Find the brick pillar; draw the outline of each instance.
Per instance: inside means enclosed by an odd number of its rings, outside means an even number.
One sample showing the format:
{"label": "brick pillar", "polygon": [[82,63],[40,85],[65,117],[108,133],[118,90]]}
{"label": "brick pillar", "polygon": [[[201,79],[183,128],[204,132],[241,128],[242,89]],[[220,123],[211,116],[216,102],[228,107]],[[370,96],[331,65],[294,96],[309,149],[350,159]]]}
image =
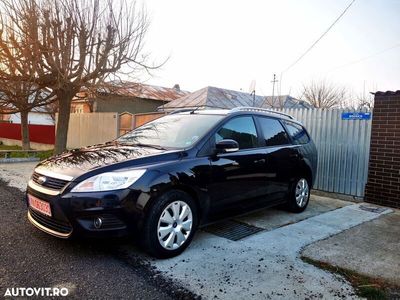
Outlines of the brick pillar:
{"label": "brick pillar", "polygon": [[365,195],[365,201],[382,205],[400,208],[400,90],[396,92],[377,92],[375,95],[375,101],[373,113],[370,154],[368,178]]}

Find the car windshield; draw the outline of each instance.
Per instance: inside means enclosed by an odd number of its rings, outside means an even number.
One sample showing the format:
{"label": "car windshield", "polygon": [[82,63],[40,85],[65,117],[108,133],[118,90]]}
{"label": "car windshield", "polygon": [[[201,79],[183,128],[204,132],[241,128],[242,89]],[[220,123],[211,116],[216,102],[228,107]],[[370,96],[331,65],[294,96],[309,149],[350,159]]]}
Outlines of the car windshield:
{"label": "car windshield", "polygon": [[117,142],[123,143],[127,143],[167,148],[187,148],[194,144],[201,138],[219,121],[224,117],[221,115],[181,114],[176,114],[174,115],[168,115],[155,120],[133,130],[117,139]]}

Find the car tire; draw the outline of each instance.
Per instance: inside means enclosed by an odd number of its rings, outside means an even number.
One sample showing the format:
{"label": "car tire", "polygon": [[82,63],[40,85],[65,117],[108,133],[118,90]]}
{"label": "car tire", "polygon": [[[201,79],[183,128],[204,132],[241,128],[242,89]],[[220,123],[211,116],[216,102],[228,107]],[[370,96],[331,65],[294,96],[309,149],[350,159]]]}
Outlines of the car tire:
{"label": "car tire", "polygon": [[171,190],[157,198],[149,210],[143,227],[142,238],[144,249],[151,255],[158,258],[167,258],[176,256],[182,253],[189,245],[197,228],[198,220],[197,206],[194,200],[185,192],[177,190]]}
{"label": "car tire", "polygon": [[310,196],[310,187],[309,180],[303,177],[298,177],[295,181],[291,188],[289,194],[289,198],[286,207],[289,211],[296,213],[300,213],[304,211],[307,207],[309,202]]}

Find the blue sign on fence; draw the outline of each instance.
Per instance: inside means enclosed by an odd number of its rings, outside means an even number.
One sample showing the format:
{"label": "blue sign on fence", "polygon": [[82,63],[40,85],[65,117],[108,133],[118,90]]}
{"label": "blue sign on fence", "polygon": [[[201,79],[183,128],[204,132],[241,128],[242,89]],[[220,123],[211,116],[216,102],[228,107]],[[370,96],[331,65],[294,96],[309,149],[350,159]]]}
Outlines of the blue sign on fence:
{"label": "blue sign on fence", "polygon": [[351,112],[345,113],[346,112],[342,113],[342,120],[370,120],[371,118],[371,112]]}

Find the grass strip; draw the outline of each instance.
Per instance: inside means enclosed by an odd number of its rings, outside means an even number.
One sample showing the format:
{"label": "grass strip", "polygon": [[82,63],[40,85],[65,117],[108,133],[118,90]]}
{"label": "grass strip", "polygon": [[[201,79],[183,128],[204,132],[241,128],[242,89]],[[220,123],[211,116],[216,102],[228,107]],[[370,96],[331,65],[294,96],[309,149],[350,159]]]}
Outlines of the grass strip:
{"label": "grass strip", "polygon": [[400,291],[400,287],[384,281],[386,280],[369,277],[351,270],[332,265],[328,263],[319,261],[303,256],[300,258],[305,262],[332,273],[341,275],[348,281],[349,281],[355,290],[358,296],[371,300],[399,299]]}

